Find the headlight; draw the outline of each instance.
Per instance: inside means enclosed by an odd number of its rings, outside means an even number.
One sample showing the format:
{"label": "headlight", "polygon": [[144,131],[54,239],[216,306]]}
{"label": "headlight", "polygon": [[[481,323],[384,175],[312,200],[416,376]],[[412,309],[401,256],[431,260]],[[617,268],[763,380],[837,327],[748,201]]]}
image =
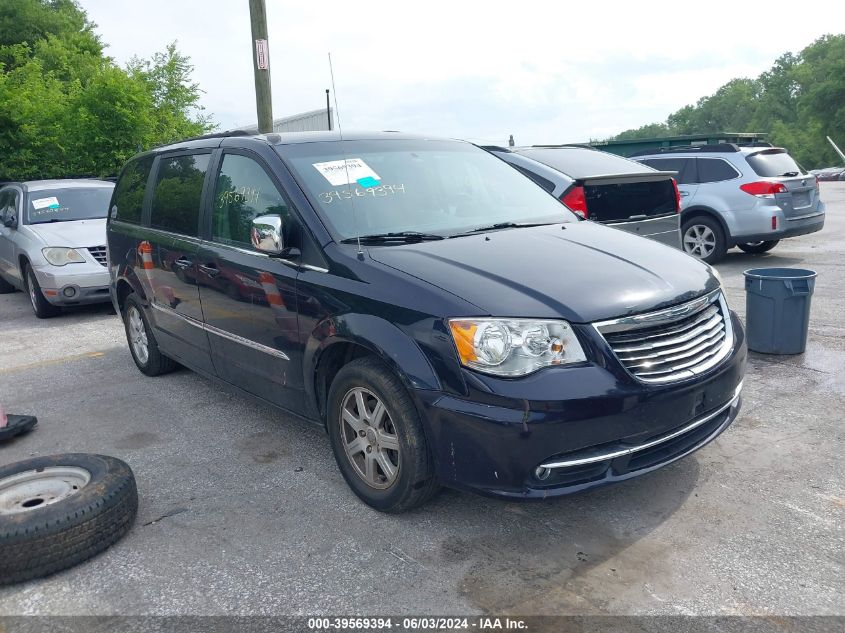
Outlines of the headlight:
{"label": "headlight", "polygon": [[85,259],[79,252],[74,249],[65,247],[49,247],[42,249],[42,254],[49,263],[55,266],[63,266],[70,263],[84,263]]}
{"label": "headlight", "polygon": [[584,361],[586,357],[569,323],[561,320],[489,319],[453,319],[448,322],[462,365],[481,372],[501,376],[523,376],[544,367]]}

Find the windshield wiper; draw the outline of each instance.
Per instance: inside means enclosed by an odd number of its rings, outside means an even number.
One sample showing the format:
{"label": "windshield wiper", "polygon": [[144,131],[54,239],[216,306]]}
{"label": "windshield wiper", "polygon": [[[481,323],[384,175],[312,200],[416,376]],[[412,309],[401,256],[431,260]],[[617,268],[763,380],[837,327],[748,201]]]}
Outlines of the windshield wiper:
{"label": "windshield wiper", "polygon": [[507,222],[502,222],[491,225],[479,227],[465,232],[450,236],[454,237],[495,230],[509,228],[521,228],[552,225],[558,223],[554,222],[526,223]]}
{"label": "windshield wiper", "polygon": [[406,242],[404,243],[414,242],[438,240],[446,239],[441,235],[424,233],[413,231],[402,231],[400,232],[394,232],[364,235],[348,238],[341,240],[342,243],[356,243],[359,241],[365,243]]}

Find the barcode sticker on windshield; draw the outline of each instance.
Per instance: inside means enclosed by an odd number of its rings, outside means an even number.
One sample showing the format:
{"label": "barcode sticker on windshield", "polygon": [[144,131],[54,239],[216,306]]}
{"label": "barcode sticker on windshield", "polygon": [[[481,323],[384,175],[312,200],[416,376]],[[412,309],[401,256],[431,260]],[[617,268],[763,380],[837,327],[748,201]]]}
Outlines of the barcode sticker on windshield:
{"label": "barcode sticker on windshield", "polygon": [[37,199],[33,199],[32,202],[34,209],[38,210],[46,208],[56,208],[61,207],[56,197],[52,196],[53,197],[49,197]]}
{"label": "barcode sticker on windshield", "polygon": [[379,176],[360,158],[351,158],[349,159],[312,164],[329,182],[332,186],[340,186],[355,183],[360,180],[370,178],[375,180],[376,182],[380,180]]}

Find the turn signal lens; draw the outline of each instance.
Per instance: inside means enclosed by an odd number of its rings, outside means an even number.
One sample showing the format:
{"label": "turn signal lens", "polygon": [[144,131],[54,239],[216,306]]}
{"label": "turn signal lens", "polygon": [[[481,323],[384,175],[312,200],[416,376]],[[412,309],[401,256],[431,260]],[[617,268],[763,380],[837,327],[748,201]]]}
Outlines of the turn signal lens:
{"label": "turn signal lens", "polygon": [[522,376],[548,366],[572,363],[586,360],[583,350],[569,323],[561,320],[505,319],[456,319],[449,321],[451,333],[462,365],[481,372],[506,377]]}

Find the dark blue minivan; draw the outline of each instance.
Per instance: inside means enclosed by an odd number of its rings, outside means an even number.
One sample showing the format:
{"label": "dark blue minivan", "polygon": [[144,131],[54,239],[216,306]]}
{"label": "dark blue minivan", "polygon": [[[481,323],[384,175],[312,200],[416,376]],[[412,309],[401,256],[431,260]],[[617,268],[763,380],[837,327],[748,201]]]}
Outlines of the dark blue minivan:
{"label": "dark blue minivan", "polygon": [[153,377],[180,364],[325,427],[342,475],[361,500],[382,511],[398,512],[424,503],[443,485],[511,498],[540,498],[583,490],[646,473],[695,451],[720,434],[737,417],[747,354],[742,324],[729,309],[714,269],[675,249],[579,218],[531,180],[487,152],[468,143],[390,133],[344,135],[324,132],[283,135],[214,135],[170,145],[134,157],[122,171],[110,205],[108,239],[112,300],[124,321],[131,354],[140,371]]}

